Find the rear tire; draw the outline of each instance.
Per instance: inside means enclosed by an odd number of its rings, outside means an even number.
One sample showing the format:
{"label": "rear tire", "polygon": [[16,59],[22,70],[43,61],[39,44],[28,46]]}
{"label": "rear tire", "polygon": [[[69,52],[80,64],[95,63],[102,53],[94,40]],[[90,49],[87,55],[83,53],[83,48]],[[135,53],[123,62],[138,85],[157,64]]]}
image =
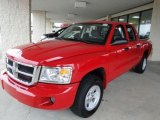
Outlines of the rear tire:
{"label": "rear tire", "polygon": [[145,69],[146,71],[147,63],[147,55],[144,55],[141,60],[139,64],[134,68],[134,71],[141,74],[144,73]]}
{"label": "rear tire", "polygon": [[85,77],[84,78],[80,84],[75,100],[75,101],[72,107],[71,106],[71,111],[77,115],[84,118],[90,117],[91,115],[95,113],[99,106],[101,102],[103,95],[103,87],[102,80],[98,77],[94,75],[88,75]]}

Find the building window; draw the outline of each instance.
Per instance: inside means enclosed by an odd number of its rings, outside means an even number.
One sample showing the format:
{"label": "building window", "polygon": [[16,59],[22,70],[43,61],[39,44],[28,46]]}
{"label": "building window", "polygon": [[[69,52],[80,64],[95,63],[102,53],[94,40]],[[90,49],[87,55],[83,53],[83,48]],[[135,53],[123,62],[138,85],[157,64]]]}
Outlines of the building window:
{"label": "building window", "polygon": [[133,25],[136,29],[139,34],[141,40],[142,39],[149,39],[150,35],[151,23],[152,13],[152,9],[148,10],[147,10],[134,13],[130,14],[128,14],[121,16],[116,17],[111,19],[112,21],[121,22],[126,22]]}
{"label": "building window", "polygon": [[112,21],[117,22],[118,22],[118,17],[114,18],[112,18]]}
{"label": "building window", "polygon": [[153,10],[148,10],[141,13],[141,18],[139,32],[140,39],[149,39],[151,26],[152,11]]}
{"label": "building window", "polygon": [[119,22],[127,22],[127,15],[119,17]]}
{"label": "building window", "polygon": [[135,14],[130,14],[129,17],[128,23],[133,25],[136,29],[138,32],[139,28],[139,25],[140,13],[133,13]]}

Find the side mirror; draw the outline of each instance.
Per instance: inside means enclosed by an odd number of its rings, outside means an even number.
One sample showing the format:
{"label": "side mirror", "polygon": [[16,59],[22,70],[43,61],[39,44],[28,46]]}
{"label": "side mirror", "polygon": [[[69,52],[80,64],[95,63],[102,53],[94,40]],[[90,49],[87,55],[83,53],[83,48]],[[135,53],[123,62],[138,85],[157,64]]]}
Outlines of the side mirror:
{"label": "side mirror", "polygon": [[111,45],[119,45],[124,44],[128,44],[128,41],[124,39],[120,40],[118,40],[114,41]]}

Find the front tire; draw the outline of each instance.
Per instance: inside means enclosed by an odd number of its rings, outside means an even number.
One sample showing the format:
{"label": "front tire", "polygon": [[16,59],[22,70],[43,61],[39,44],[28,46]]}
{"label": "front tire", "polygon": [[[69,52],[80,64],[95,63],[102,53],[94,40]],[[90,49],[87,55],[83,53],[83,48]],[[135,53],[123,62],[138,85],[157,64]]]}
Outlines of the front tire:
{"label": "front tire", "polygon": [[90,117],[93,113],[95,113],[99,106],[101,102],[103,94],[103,87],[102,80],[98,77],[94,75],[89,75],[85,77],[80,84],[76,97],[75,101],[72,107],[71,106],[71,111],[77,115],[84,118]]}
{"label": "front tire", "polygon": [[148,56],[144,55],[141,60],[139,64],[134,68],[134,71],[138,73],[142,73],[140,74],[144,73],[145,69],[146,71],[147,63],[147,57]]}

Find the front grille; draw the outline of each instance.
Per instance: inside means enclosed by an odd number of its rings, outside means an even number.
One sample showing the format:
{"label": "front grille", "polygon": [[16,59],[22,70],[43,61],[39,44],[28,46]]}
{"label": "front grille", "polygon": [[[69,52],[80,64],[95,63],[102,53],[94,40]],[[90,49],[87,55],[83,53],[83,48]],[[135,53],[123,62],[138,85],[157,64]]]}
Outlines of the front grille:
{"label": "front grille", "polygon": [[32,77],[18,73],[18,78],[24,82],[26,82],[30,83],[32,81]]}
{"label": "front grille", "polygon": [[39,73],[40,71],[40,67],[36,66],[29,65],[18,62],[12,60],[7,58],[6,61],[6,66],[8,75],[18,82],[23,83],[21,84],[29,85],[27,86],[35,84],[38,80]]}
{"label": "front grille", "polygon": [[34,69],[35,68],[26,66],[19,64],[18,65],[18,70],[21,71],[31,74],[33,74],[34,70]]}

